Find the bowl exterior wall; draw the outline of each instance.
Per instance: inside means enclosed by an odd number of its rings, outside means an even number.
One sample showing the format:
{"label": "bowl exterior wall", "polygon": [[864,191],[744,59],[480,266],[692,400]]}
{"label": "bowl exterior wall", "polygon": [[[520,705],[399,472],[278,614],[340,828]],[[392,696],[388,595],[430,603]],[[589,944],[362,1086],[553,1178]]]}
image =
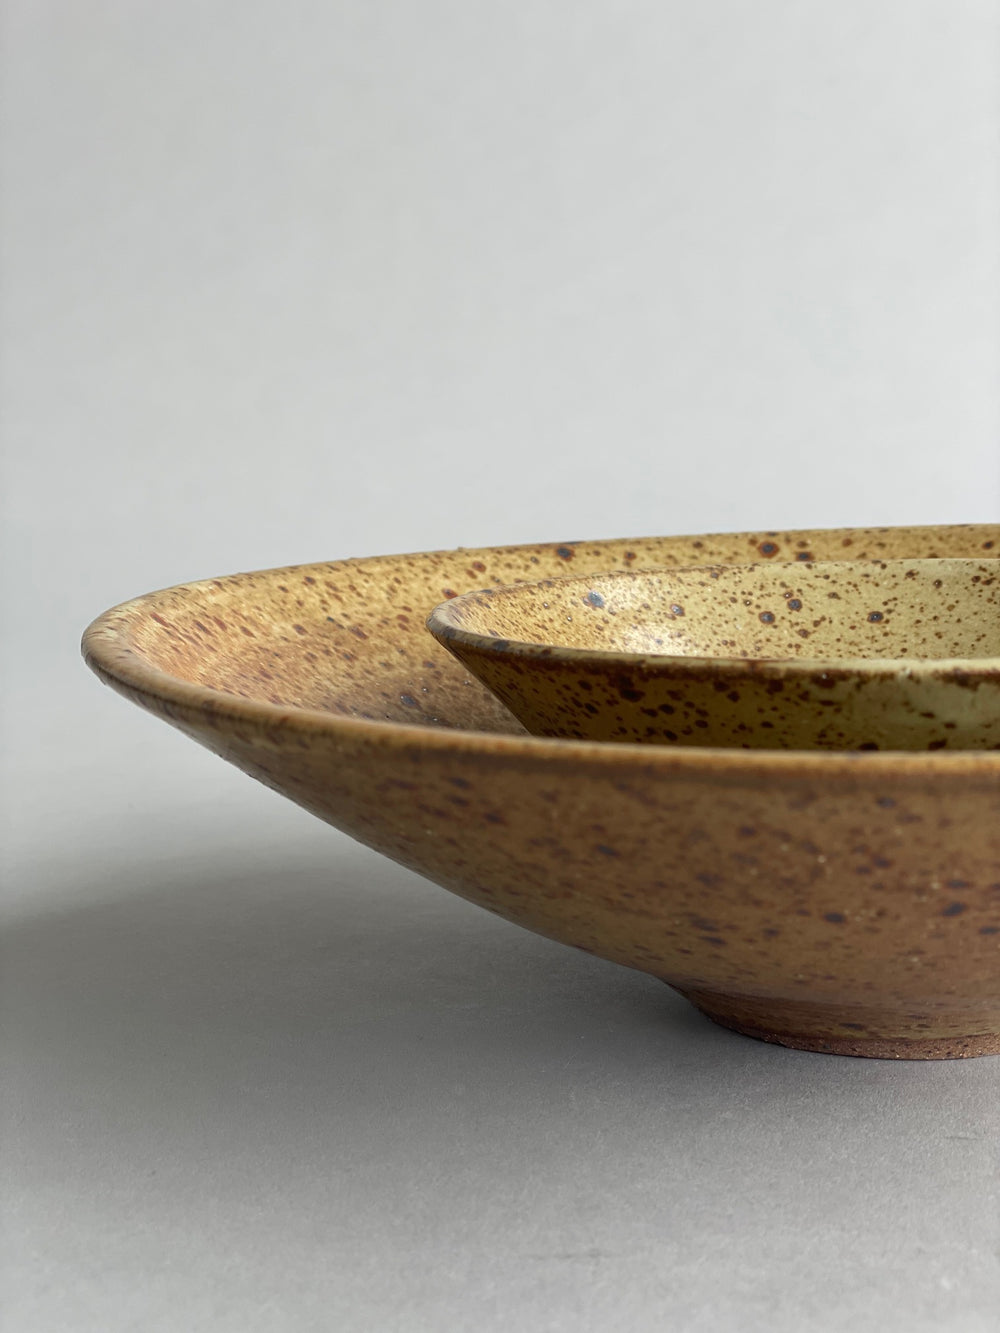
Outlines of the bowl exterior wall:
{"label": "bowl exterior wall", "polygon": [[571,659],[495,651],[462,641],[444,640],[449,649],[533,735],[585,740],[670,745],[801,750],[1000,750],[1000,672],[970,674],[964,670],[891,674],[835,666],[809,676],[799,664],[764,664],[728,670],[712,664],[664,658],[614,668]]}
{"label": "bowl exterior wall", "polygon": [[235,720],[153,705],[153,709],[201,744],[363,843],[472,902],[534,932],[662,978],[719,1021],[761,1037],[818,1050],[905,1057],[975,1054],[1000,1048],[1000,781],[989,768],[930,781],[894,772],[888,756],[862,757],[855,776],[840,774],[835,781],[806,779],[790,764],[785,772],[706,770],[646,764],[631,746],[612,763],[567,754],[536,759],[506,752],[486,737],[474,753],[378,743],[378,739],[260,730]]}

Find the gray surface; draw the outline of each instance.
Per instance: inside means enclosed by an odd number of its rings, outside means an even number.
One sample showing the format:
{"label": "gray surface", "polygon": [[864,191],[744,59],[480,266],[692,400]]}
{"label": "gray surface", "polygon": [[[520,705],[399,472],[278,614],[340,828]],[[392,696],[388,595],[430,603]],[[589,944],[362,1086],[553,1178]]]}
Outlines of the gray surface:
{"label": "gray surface", "polygon": [[300,817],[272,817],[263,792],[254,826],[228,806],[218,822],[195,814],[174,847],[131,841],[81,867],[77,856],[51,860],[45,880],[72,886],[79,900],[22,916],[6,930],[6,1022],[12,1031],[23,1148],[15,1166],[8,1296],[12,1328],[133,1329],[678,1329],[995,1330],[1000,1302],[996,1181],[1000,1083],[996,1061],[916,1065],[841,1060],[765,1047],[714,1028],[659,983],[529,936],[369,856]]}
{"label": "gray surface", "polygon": [[999,6],[987,3],[448,4],[11,3],[4,10],[2,403],[4,416],[4,1166],[0,1323],[17,1333],[306,1330],[916,1330],[993,1333],[1000,1325],[1000,1061],[915,1066],[841,1060],[767,1048],[713,1028],[659,984],[521,933],[368,854],[99,688],[75,658],[79,630],[102,607],[148,588],[238,568],[422,546],[779,525],[996,519],[1000,505],[1000,179],[997,138]]}

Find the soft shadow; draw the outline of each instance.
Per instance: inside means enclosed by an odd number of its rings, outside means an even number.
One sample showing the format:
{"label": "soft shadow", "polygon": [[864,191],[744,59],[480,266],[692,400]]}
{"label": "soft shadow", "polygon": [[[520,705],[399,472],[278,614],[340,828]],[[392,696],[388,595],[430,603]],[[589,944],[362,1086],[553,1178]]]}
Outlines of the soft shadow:
{"label": "soft shadow", "polygon": [[[566,1120],[582,1094],[653,1111],[704,1106],[706,1114],[808,1100],[812,1087],[836,1085],[848,1100],[889,1079],[935,1081],[934,1070],[809,1055],[753,1042],[713,1026],[662,983],[520,931],[365,851],[331,836],[329,856],[276,851],[264,862],[241,863],[231,850],[200,857],[197,865],[124,862],[99,887],[104,901],[13,922],[4,933],[5,1024],[15,1051],[16,1081],[29,1098],[65,1099],[80,1113],[109,1115],[129,1134],[184,1139],[255,1105],[273,1127],[345,1116],[366,1124],[392,1106],[395,1117],[468,1097],[515,1111],[520,1088],[538,1113]],[[80,883],[84,903],[95,887]]]}
{"label": "soft shadow", "polygon": [[[584,1301],[590,1322],[574,1315],[574,1327],[617,1327],[623,1296],[670,1314],[657,1327],[770,1329],[777,1297],[828,1309],[845,1299],[841,1272],[883,1267],[899,1249],[899,1191],[906,1198],[905,1243],[914,1253],[951,1255],[945,1275],[974,1305],[993,1279],[973,1242],[989,1228],[989,1201],[976,1185],[987,1168],[998,1062],[910,1066],[811,1055],[760,1044],[716,1028],[660,983],[518,930],[332,835],[301,847],[274,845],[264,861],[221,847],[154,860],[116,852],[117,871],[97,883],[76,872],[81,905],[15,921],[6,928],[3,1014],[8,1036],[5,1095],[13,1109],[9,1213],[18,1215],[17,1259],[25,1328],[63,1327],[78,1303],[74,1274],[100,1274],[91,1327],[152,1327],[159,1301],[189,1303],[195,1290],[213,1313],[222,1298],[237,1328],[270,1328],[274,1308],[302,1328],[365,1327],[507,1327],[508,1303],[540,1314]],[[880,1327],[908,1299],[911,1283],[894,1282],[878,1298]],[[952,1308],[936,1273],[929,1270],[920,1299],[936,1317]],[[863,1284],[848,1302],[855,1325],[875,1307]]]}
{"label": "soft shadow", "polygon": [[374,855],[331,838],[330,858],[276,852],[264,861],[245,862],[229,849],[201,858],[201,866],[124,861],[93,885],[78,871],[80,904],[14,920],[3,928],[6,1027],[27,1055],[108,1074],[110,1064],[127,1085],[129,1068],[143,1084],[154,1066],[188,1076],[190,1092],[222,1093],[242,1051],[265,1082],[277,1068],[320,1093],[350,1068],[358,1029],[365,1029],[365,1059],[388,1055],[404,1038],[454,1050],[460,1046],[469,1062],[491,1064],[501,1049],[509,1059],[573,1037],[599,1050],[610,1029],[652,1033],[659,1045],[735,1041],[708,1024],[677,995],[653,980],[519,930]]}

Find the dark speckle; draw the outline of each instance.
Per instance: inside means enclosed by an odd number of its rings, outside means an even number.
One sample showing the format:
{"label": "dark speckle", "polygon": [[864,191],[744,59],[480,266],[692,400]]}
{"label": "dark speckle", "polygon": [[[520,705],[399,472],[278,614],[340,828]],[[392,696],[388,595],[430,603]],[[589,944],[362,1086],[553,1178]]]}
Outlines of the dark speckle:
{"label": "dark speckle", "polygon": [[838,912],[831,912],[824,914],[824,920],[834,924],[840,924],[845,922],[846,918],[844,915]]}
{"label": "dark speckle", "polygon": [[678,604],[675,604],[670,607],[672,614],[676,617],[681,617],[685,615],[684,607]]}
{"label": "dark speckle", "polygon": [[871,611],[868,616],[868,622],[875,623],[881,622],[884,618],[883,613],[878,611]]}
{"label": "dark speckle", "polygon": [[772,541],[765,540],[759,544],[758,549],[761,555],[769,558],[778,553],[779,548],[777,544]]}
{"label": "dark speckle", "polygon": [[941,915],[947,917],[953,917],[964,913],[967,909],[967,904],[957,901],[951,903],[943,909]]}
{"label": "dark speckle", "polygon": [[877,799],[877,804],[883,808],[893,808],[896,803],[893,797],[884,796]]}
{"label": "dark speckle", "polygon": [[420,706],[417,700],[411,695],[407,693],[400,693],[400,700],[403,705],[410,708],[419,708]]}
{"label": "dark speckle", "polygon": [[710,934],[718,933],[719,927],[717,923],[707,918],[696,915],[691,915],[691,923],[693,927],[700,931]]}
{"label": "dark speckle", "polygon": [[768,611],[760,612],[759,619],[763,624],[773,624],[775,621],[775,616],[773,612]]}
{"label": "dark speckle", "polygon": [[802,603],[800,599],[792,597],[788,600],[787,605],[792,610],[800,610],[802,607]]}
{"label": "dark speckle", "polygon": [[559,558],[567,561],[574,558],[575,553],[570,546],[562,545],[556,548],[556,553]]}
{"label": "dark speckle", "polygon": [[812,553],[808,551],[799,551],[796,556],[796,560],[805,562],[813,559]]}
{"label": "dark speckle", "polygon": [[985,926],[980,928],[979,933],[986,936],[1000,934],[1000,927],[994,926]]}
{"label": "dark speckle", "polygon": [[606,856],[613,857],[619,856],[619,851],[615,848],[605,844],[596,844],[596,851]]}
{"label": "dark speckle", "polygon": [[596,591],[590,590],[584,599],[585,602],[596,608],[603,608],[605,605],[605,600],[601,594]]}

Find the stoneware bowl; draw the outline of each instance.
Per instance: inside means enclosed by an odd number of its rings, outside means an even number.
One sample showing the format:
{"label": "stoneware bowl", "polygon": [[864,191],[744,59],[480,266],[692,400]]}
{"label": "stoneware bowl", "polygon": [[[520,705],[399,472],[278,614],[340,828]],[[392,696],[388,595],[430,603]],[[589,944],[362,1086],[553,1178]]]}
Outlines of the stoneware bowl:
{"label": "stoneware bowl", "polygon": [[382,557],[216,578],[143,596],[101,616],[84,635],[85,657],[104,682],[260,780],[370,846],[474,902],[541,934],[661,977],[716,1021],[756,1037],[820,1051],[901,1058],[953,1057],[1000,1051],[1000,752],[858,753],[665,747],[534,738],[425,631],[425,618],[437,603],[467,590],[576,572],[768,560],[776,562],[962,556],[986,560],[1000,552],[1000,528],[967,527],[795,532],[576,543]]}
{"label": "stoneware bowl", "polygon": [[555,579],[469,593],[439,605],[428,619],[429,630],[535,734],[589,740],[739,747],[927,750],[1000,748],[1000,585],[996,561],[946,559],[777,564],[629,571]]}

